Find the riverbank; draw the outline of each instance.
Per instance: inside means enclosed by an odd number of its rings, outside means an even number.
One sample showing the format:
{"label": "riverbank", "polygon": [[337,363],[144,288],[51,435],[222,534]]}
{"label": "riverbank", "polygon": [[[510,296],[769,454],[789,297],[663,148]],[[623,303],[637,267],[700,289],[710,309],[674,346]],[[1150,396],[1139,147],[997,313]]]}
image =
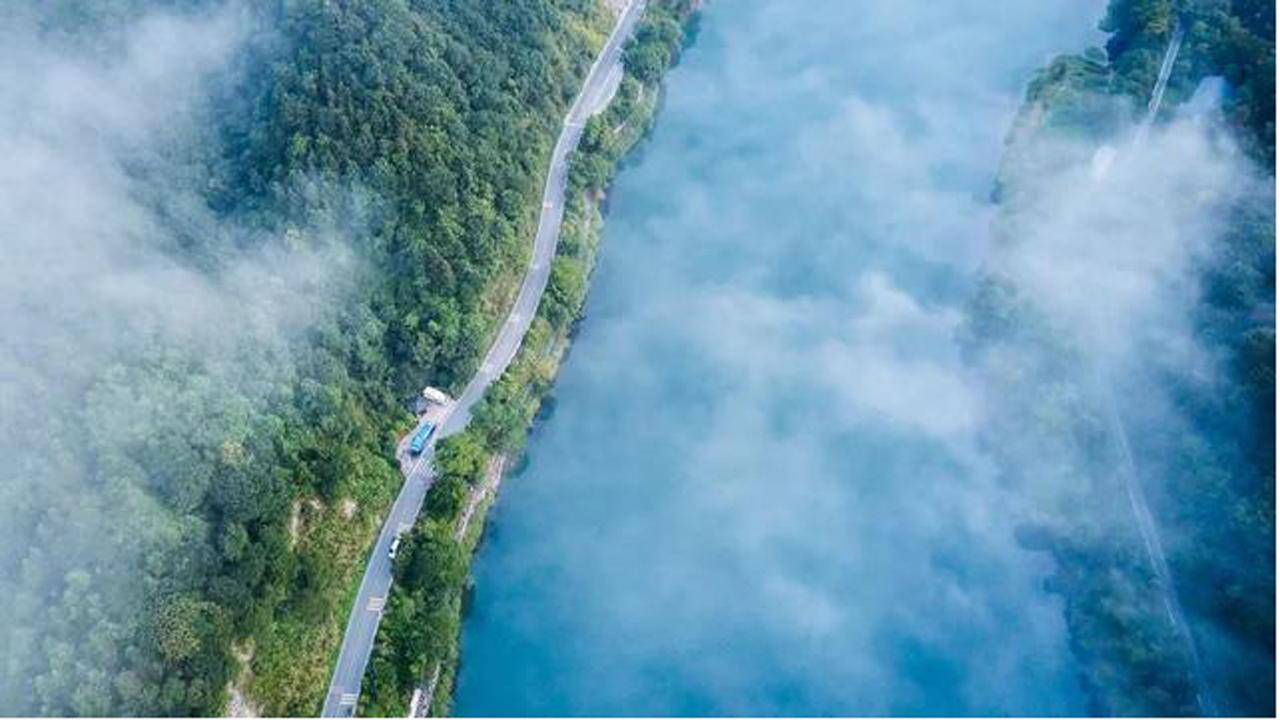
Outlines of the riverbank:
{"label": "riverbank", "polygon": [[[707,8],[696,44],[668,78],[661,120],[638,159],[618,176],[588,314],[557,381],[555,416],[535,429],[520,477],[509,484],[492,533],[477,558],[455,712],[464,716],[623,716],[1080,714],[1058,599],[1043,592],[1044,562],[1014,546],[1011,518],[1018,504],[982,466],[967,434],[976,419],[950,332],[972,269],[964,260],[983,245],[989,217],[984,202],[1023,83],[1045,55],[1090,38],[1096,15],[1067,1],[1014,13],[985,6],[825,2],[801,6],[752,0]],[[942,35],[999,52],[956,56],[932,41]],[[985,39],[1024,38],[1017,48]]]}
{"label": "riverbank", "polygon": [[[988,393],[989,445],[1004,474],[1034,500],[1038,512],[1018,529],[1023,545],[1052,557],[1056,568],[1046,586],[1063,597],[1067,627],[1094,715],[1269,715],[1274,713],[1274,317],[1274,179],[1268,169],[1274,156],[1274,134],[1255,119],[1269,116],[1274,90],[1255,91],[1274,76],[1273,60],[1256,50],[1272,32],[1235,13],[1206,15],[1171,4],[1113,0],[1106,23],[1107,47],[1057,58],[1033,80],[1010,136],[997,187],[996,245],[967,319],[967,353]],[[1034,268],[1040,261],[1054,267],[1052,282]],[[1223,59],[1256,58],[1243,66]]]}
{"label": "riverbank", "polygon": [[425,517],[406,539],[395,572],[395,582],[368,669],[359,711],[363,715],[406,715],[412,697],[417,699],[414,714],[436,716],[449,714],[460,653],[458,642],[471,559],[482,538],[488,511],[496,501],[503,469],[516,466],[529,430],[552,387],[557,371],[571,343],[573,326],[581,316],[601,237],[606,190],[617,167],[650,129],[659,107],[661,75],[676,59],[697,4],[684,0],[651,0],[624,59],[625,72],[608,107],[588,121],[578,149],[571,158],[564,218],[547,288],[514,361],[477,406],[468,429],[441,442],[436,458],[437,478],[424,502]]}

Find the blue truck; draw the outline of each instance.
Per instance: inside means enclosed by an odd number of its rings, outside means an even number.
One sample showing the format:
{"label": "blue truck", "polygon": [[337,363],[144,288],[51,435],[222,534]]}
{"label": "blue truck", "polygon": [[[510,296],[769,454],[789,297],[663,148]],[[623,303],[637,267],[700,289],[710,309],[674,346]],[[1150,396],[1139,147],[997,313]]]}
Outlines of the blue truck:
{"label": "blue truck", "polygon": [[425,449],[435,430],[435,426],[430,423],[424,423],[422,427],[415,433],[411,441],[409,449],[411,454],[418,455]]}

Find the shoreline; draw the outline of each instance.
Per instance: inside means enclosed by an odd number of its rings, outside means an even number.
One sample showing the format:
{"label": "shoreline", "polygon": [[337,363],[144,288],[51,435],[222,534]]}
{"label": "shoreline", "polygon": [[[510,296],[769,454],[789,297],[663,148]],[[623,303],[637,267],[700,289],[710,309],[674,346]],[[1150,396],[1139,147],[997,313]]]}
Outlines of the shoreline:
{"label": "shoreline", "polygon": [[[452,708],[457,676],[462,661],[461,634],[474,584],[469,571],[484,537],[489,511],[498,500],[502,483],[521,470],[523,453],[581,322],[601,243],[612,178],[649,135],[661,106],[663,77],[676,62],[702,3],[683,0],[648,0],[639,19],[633,39],[624,51],[621,76],[607,99],[603,97],[583,126],[578,148],[569,154],[564,209],[546,288],[528,322],[528,330],[507,366],[477,403],[466,427],[447,428],[440,446],[483,448],[485,473],[462,484],[465,495],[449,513],[433,517],[433,493],[444,503],[449,472],[428,491],[423,516],[401,552],[409,555],[428,525],[446,525],[465,570],[459,582],[442,600],[453,633],[442,656],[427,657],[413,688],[405,697],[370,699],[371,692],[361,695],[357,714],[396,714],[417,717],[447,716]],[[627,61],[627,53],[643,42],[661,44],[662,71],[641,76]],[[371,673],[380,651],[395,657],[395,634],[384,621],[378,633],[365,674]],[[417,588],[400,586],[398,575],[388,606],[388,620],[393,620],[396,606]],[[675,39],[653,30],[662,24],[679,26]],[[372,690],[376,684],[366,679],[365,686]]]}

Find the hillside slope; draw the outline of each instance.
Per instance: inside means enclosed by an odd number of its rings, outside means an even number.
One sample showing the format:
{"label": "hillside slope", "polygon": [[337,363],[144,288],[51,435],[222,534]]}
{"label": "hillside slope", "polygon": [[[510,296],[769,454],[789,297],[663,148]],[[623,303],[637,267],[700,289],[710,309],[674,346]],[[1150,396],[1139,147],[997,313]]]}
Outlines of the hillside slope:
{"label": "hillside slope", "polygon": [[[992,427],[986,438],[1009,481],[1025,487],[1040,511],[1022,525],[1022,544],[1052,554],[1057,569],[1050,586],[1062,596],[1068,629],[1097,713],[1144,715],[1272,714],[1274,701],[1275,366],[1274,67],[1274,2],[1237,1],[1112,0],[1101,28],[1111,34],[1105,48],[1056,59],[1033,80],[1009,141],[996,192],[999,210],[984,282],[970,309],[964,345],[990,397]],[[1162,106],[1149,133],[1141,126],[1159,68],[1179,25],[1184,34]]]}
{"label": "hillside slope", "polygon": [[359,565],[400,479],[393,462],[393,443],[409,421],[404,402],[426,381],[450,388],[469,375],[520,273],[537,207],[538,186],[558,121],[609,18],[595,0],[418,0],[358,0],[247,4],[209,0],[78,2],[6,4],[0,95],[6,99],[3,120],[9,155],[26,159],[5,170],[2,212],[22,260],[2,272],[8,340],[0,354],[0,441],[9,462],[2,480],[0,587],[15,609],[1,636],[0,695],[16,714],[220,715],[234,686],[242,701],[269,715],[316,712]]}

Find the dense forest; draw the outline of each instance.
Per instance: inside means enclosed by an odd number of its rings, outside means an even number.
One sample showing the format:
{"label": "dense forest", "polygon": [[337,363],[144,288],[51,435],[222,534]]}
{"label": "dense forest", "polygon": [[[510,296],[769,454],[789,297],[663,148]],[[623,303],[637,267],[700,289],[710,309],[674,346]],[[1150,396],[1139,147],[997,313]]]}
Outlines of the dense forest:
{"label": "dense forest", "polygon": [[582,314],[602,227],[600,205],[618,164],[651,127],[659,104],[661,76],[679,55],[695,7],[691,0],[654,0],[648,6],[624,55],[625,76],[609,108],[589,121],[571,161],[566,212],[549,283],[532,326],[514,362],[478,406],[468,431],[441,441],[434,458],[436,478],[424,502],[424,519],[408,533],[394,564],[394,584],[363,684],[359,709],[362,716],[385,717],[405,715],[416,687],[422,691],[433,716],[446,716],[451,709],[455,677],[461,657],[459,642],[472,557],[483,535],[485,514],[495,499],[495,476],[509,463],[498,461],[517,457],[551,387],[574,325]]}
{"label": "dense forest", "polygon": [[[1012,133],[997,188],[996,244],[963,337],[968,357],[986,386],[993,414],[987,441],[1009,481],[1028,488],[1040,509],[1019,531],[1024,546],[1051,553],[1057,567],[1049,588],[1062,596],[1073,650],[1081,661],[1094,712],[1125,715],[1272,714],[1274,710],[1275,416],[1274,3],[1264,0],[1112,0],[1100,27],[1110,35],[1105,48],[1057,59],[1034,78]],[[1163,57],[1179,27],[1185,34],[1161,109],[1148,137],[1140,130]],[[1051,275],[1036,275],[1020,263],[1022,246],[1038,244],[1059,254]],[[1156,313],[1132,318],[1119,287],[1153,301]],[[1089,282],[1108,283],[1109,307],[1088,307]],[[1144,503],[1156,532],[1143,532]],[[1066,287],[1032,280],[1052,276]]]}
{"label": "dense forest", "polygon": [[7,340],[0,349],[0,450],[7,458],[0,483],[0,587],[11,606],[1,633],[0,693],[10,713],[61,715],[219,715],[234,701],[272,715],[312,714],[319,708],[353,589],[382,515],[401,482],[392,451],[410,419],[405,402],[425,383],[456,389],[470,374],[523,269],[545,163],[561,117],[607,26],[607,10],[594,0],[359,0],[241,3],[230,0],[27,1],[0,8],[4,151],[16,160],[0,179],[13,262],[3,272]]}

